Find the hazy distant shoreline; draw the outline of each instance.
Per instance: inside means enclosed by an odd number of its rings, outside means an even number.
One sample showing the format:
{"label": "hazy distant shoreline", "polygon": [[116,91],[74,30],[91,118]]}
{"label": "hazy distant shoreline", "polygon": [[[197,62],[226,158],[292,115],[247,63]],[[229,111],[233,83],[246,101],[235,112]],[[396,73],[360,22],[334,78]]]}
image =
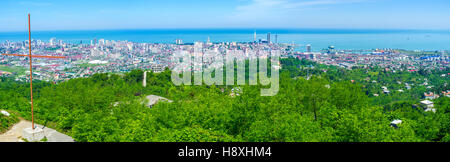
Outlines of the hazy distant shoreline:
{"label": "hazy distant shoreline", "polygon": [[[311,44],[314,51],[316,51],[332,45],[339,49],[363,49],[386,48],[413,50],[450,50],[450,30],[434,30],[394,29],[134,29],[130,30],[93,30],[53,31],[32,31],[32,38],[47,41],[54,37],[69,43],[80,43],[89,44],[91,40],[96,39],[116,40],[146,43],[175,43],[175,39],[181,39],[186,43],[190,43],[199,41],[204,42],[210,37],[211,42],[254,42],[254,32],[256,31],[257,35],[257,39],[266,39],[269,32],[271,33],[271,38],[272,42],[278,41],[280,43],[295,43],[301,47],[307,44]],[[0,32],[0,43],[4,43],[7,40],[13,42],[23,41],[27,40],[27,31],[14,32]]]}

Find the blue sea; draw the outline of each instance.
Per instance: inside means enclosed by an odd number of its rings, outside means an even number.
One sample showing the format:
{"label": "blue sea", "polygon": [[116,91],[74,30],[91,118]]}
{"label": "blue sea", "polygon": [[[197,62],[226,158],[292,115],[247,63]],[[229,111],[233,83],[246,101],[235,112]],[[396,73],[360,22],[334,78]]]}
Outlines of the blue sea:
{"label": "blue sea", "polygon": [[[307,44],[311,44],[313,51],[318,51],[332,45],[337,49],[348,49],[359,50],[381,48],[387,48],[413,50],[450,50],[450,30],[383,30],[361,29],[255,29],[158,29],[150,29],[146,30],[95,30],[73,31],[32,31],[32,39],[39,39],[47,42],[54,37],[65,42],[74,43],[90,43],[91,40],[96,39],[116,40],[151,43],[175,43],[175,39],[182,39],[184,43],[190,43],[198,41],[206,42],[209,36],[211,42],[252,42],[255,30],[257,34],[257,39],[266,39],[269,32],[271,33],[271,41],[276,42],[275,34],[279,43],[295,43],[300,46],[297,49],[302,50]],[[8,41],[23,41],[28,39],[28,32],[0,32],[0,42]]]}

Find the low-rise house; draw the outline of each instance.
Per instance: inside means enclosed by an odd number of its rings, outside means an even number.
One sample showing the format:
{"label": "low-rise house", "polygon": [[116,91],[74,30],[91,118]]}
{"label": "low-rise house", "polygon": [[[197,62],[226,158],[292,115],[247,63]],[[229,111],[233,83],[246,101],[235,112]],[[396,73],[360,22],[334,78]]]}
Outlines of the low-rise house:
{"label": "low-rise house", "polygon": [[407,85],[405,86],[407,90],[410,90],[411,88],[411,86],[409,85]]}
{"label": "low-rise house", "polygon": [[428,93],[424,93],[425,99],[429,100],[433,100],[434,99],[439,98],[439,95],[432,93],[434,92],[430,92]]}
{"label": "low-rise house", "polygon": [[436,113],[436,109],[434,108],[428,108],[423,111],[427,112],[431,112]]}
{"label": "low-rise house", "polygon": [[446,97],[450,97],[450,90],[446,90],[448,91],[442,91],[442,95]]}
{"label": "low-rise house", "polygon": [[382,86],[381,88],[383,89],[383,93],[385,94],[389,94],[390,92],[387,88],[386,86]]}
{"label": "low-rise house", "polygon": [[424,100],[420,102],[426,113],[427,112],[432,111],[432,112],[436,112],[436,109],[434,109],[434,103],[432,101],[428,100]]}
{"label": "low-rise house", "polygon": [[399,120],[397,119],[393,121],[389,124],[393,127],[396,128],[398,128],[398,125],[402,123],[402,120]]}

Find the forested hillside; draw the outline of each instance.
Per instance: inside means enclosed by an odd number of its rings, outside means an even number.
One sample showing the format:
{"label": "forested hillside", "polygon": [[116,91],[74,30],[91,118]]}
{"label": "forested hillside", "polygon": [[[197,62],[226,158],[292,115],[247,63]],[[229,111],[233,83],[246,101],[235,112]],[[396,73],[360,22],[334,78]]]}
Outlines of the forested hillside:
{"label": "forested hillside", "polygon": [[0,114],[0,134],[6,132],[11,126],[17,122],[18,122],[18,118],[14,115],[7,116],[3,114]]}
{"label": "forested hillside", "polygon": [[[147,87],[142,86],[143,71],[136,70],[122,76],[115,74],[96,74],[91,77],[74,79],[56,84],[41,82],[34,83],[35,101],[35,115],[37,122],[64,132],[81,142],[90,141],[168,141],[172,142],[221,141],[252,141],[277,142],[282,141],[365,142],[387,142],[450,141],[449,129],[450,123],[449,109],[450,97],[441,97],[435,100],[436,113],[423,111],[420,107],[413,106],[421,100],[424,91],[422,87],[418,86],[402,93],[395,92],[384,96],[380,90],[381,85],[394,89],[399,88],[397,81],[407,82],[414,79],[418,80],[427,77],[430,83],[443,90],[448,87],[438,86],[449,80],[438,76],[440,72],[429,73],[389,72],[382,69],[361,69],[347,70],[318,64],[304,60],[290,59],[281,60],[283,68],[280,75],[280,92],[272,97],[260,96],[261,86],[241,86],[243,94],[233,97],[229,96],[233,86],[176,86],[171,83],[171,72],[167,70],[159,74],[149,73],[147,77]],[[17,112],[26,119],[30,119],[28,83],[17,83],[11,78],[1,78],[0,89],[0,108]],[[171,103],[161,102],[150,108],[142,105],[138,99],[151,94],[158,95],[174,101]],[[398,119],[404,121],[396,128],[390,126],[391,121]],[[114,107],[115,102],[121,103]],[[375,93],[381,94],[376,98]]]}

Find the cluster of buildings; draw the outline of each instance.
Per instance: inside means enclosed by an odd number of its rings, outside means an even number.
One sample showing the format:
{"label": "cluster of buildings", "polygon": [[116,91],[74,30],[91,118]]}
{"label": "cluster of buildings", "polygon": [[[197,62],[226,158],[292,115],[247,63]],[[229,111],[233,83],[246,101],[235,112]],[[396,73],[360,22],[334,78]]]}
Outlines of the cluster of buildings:
{"label": "cluster of buildings", "polygon": [[338,66],[350,69],[354,67],[361,67],[368,68],[377,67],[386,68],[386,70],[395,71],[417,71],[421,68],[426,70],[429,69],[444,69],[450,67],[450,60],[449,51],[437,51],[432,54],[423,55],[417,54],[411,54],[395,49],[383,49],[361,50],[336,50],[334,46],[329,46],[328,49],[324,49],[319,52],[311,52],[311,45],[306,45],[306,52],[297,52],[295,55],[300,58],[308,59],[323,64]]}
{"label": "cluster of buildings", "polygon": [[[278,35],[267,34],[267,39],[257,39],[255,31],[253,42],[226,42],[212,43],[209,38],[204,42],[185,43],[180,39],[176,39],[173,44],[167,43],[141,43],[100,39],[91,40],[89,44],[77,43],[65,43],[64,41],[53,38],[48,41],[36,40],[31,41],[33,55],[65,56],[65,59],[38,58],[33,58],[34,78],[41,80],[52,81],[61,81],[73,78],[86,77],[96,73],[102,73],[106,72],[115,73],[127,72],[136,69],[147,69],[156,72],[161,72],[167,68],[172,69],[176,63],[172,60],[177,51],[185,51],[193,56],[202,55],[211,55],[211,59],[216,55],[226,56],[230,51],[240,53],[244,59],[261,57],[261,52],[277,50],[281,52],[281,57],[295,57],[312,60],[322,64],[338,66],[350,69],[355,67],[364,68],[380,67],[390,71],[416,71],[420,69],[444,69],[450,67],[450,58],[448,55],[449,51],[445,51],[437,52],[433,55],[419,55],[409,54],[398,50],[390,49],[356,50],[338,50],[331,46],[318,52],[312,52],[312,45],[306,45],[305,52],[298,52],[295,44],[286,44],[278,43]],[[21,54],[28,54],[28,41],[16,42],[11,42],[7,41],[0,44],[0,53]],[[28,68],[29,64],[27,57],[5,56],[1,56],[0,66],[15,66]],[[20,76],[16,76],[16,80],[26,81],[28,77],[25,74]],[[0,75],[14,75],[14,73],[6,71],[0,71]],[[207,67],[211,64],[212,60],[204,60],[203,66]],[[194,67],[194,70],[199,70],[201,67]],[[391,93],[386,88],[384,93]],[[410,85],[406,85],[406,89],[410,88]]]}
{"label": "cluster of buildings", "polygon": [[[96,73],[118,73],[127,72],[136,69],[146,69],[155,72],[159,72],[163,71],[167,68],[172,69],[175,63],[172,59],[176,51],[185,51],[192,55],[226,55],[231,51],[243,53],[242,58],[253,58],[258,57],[260,51],[266,51],[277,50],[282,51],[282,55],[286,56],[294,51],[294,46],[287,44],[276,44],[271,42],[269,34],[269,40],[264,40],[252,42],[230,42],[212,43],[209,39],[205,42],[185,43],[180,39],[175,40],[173,44],[145,43],[140,43],[125,41],[119,41],[99,39],[90,41],[90,44],[76,43],[66,43],[61,40],[53,38],[47,42],[39,40],[32,40],[31,43],[33,55],[56,56],[65,56],[65,59],[43,58],[33,58],[33,79],[49,81],[64,81],[72,78],[87,77]],[[0,44],[0,53],[17,54],[28,55],[28,41],[18,42],[11,42],[7,41]],[[27,57],[6,56],[0,55],[1,60],[0,65],[4,66],[29,67],[29,62]],[[27,81],[28,77],[24,75],[15,76],[17,81]],[[14,75],[14,73],[1,71],[0,75]],[[205,66],[208,66],[208,61],[205,61]]]}
{"label": "cluster of buildings", "polygon": [[[395,73],[395,72],[404,71],[415,72],[421,70],[445,70],[450,68],[450,62],[449,51],[436,51],[432,52],[416,51],[409,52],[400,50],[390,49],[355,50],[336,50],[334,46],[330,46],[326,49],[324,49],[319,52],[311,52],[311,45],[307,45],[305,51],[306,52],[296,52],[294,55],[299,58],[311,60],[321,64],[337,66],[349,69],[358,68],[364,68],[369,69],[374,68],[378,68]],[[426,102],[421,104],[426,106],[425,111],[436,111],[432,107],[432,102],[431,100],[441,97],[441,96],[450,97],[450,90],[440,92],[440,94],[431,92],[435,86],[429,84],[429,80],[424,77],[422,83],[420,78],[418,78],[416,86],[422,86],[426,88],[426,91],[423,96]],[[383,85],[381,88],[382,93],[387,95],[393,92]],[[405,90],[410,90],[414,83],[404,83]],[[443,74],[439,77],[447,78],[449,74]],[[404,92],[404,89],[397,89],[398,92]],[[372,83],[377,84],[377,80],[373,80]],[[373,94],[373,96],[378,96],[381,94]],[[399,80],[398,84],[402,84]],[[431,103],[431,104],[424,104],[426,103]]]}

